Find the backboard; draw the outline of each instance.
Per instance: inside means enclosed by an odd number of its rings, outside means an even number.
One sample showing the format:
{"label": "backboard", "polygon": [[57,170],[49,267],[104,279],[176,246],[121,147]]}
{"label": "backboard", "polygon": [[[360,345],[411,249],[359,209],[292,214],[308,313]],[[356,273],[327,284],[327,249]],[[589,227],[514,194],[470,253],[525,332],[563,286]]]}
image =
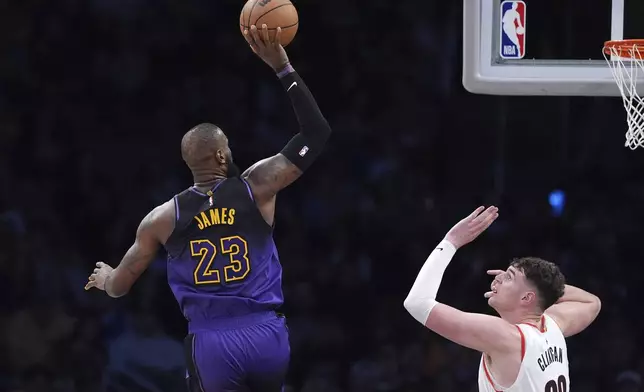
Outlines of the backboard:
{"label": "backboard", "polygon": [[[621,96],[602,53],[604,41],[628,38],[644,38],[644,0],[596,0],[591,2],[578,0],[533,0],[513,1],[491,0],[464,0],[463,37],[463,86],[472,93],[497,95],[553,95],[576,96]],[[638,92],[644,95],[644,75],[642,75],[642,83],[638,83]]]}

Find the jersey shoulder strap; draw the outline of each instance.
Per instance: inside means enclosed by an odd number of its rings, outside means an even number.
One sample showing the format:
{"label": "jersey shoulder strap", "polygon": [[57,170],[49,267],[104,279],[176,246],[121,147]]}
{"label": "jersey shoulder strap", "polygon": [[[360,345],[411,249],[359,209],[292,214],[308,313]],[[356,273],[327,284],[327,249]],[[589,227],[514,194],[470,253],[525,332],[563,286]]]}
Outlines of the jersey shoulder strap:
{"label": "jersey shoulder strap", "polygon": [[198,202],[199,196],[193,192],[191,188],[189,188],[174,196],[175,212],[175,231],[179,230],[187,225],[192,219],[192,215],[188,212],[194,208],[193,204],[197,204],[194,202]]}

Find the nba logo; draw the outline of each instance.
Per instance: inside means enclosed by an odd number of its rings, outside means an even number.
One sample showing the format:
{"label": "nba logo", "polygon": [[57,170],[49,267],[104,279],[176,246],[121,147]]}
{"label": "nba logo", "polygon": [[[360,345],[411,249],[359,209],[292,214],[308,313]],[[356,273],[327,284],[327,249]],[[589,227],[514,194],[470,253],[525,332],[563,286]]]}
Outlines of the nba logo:
{"label": "nba logo", "polygon": [[504,1],[501,3],[500,34],[500,57],[506,59],[522,59],[525,55],[526,11],[526,4],[522,1]]}

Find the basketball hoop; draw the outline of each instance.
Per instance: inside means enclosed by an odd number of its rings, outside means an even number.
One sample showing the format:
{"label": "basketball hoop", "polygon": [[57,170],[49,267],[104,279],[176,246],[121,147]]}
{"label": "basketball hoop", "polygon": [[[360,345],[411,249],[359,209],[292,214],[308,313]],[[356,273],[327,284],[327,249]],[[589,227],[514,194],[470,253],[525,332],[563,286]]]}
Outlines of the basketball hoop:
{"label": "basketball hoop", "polygon": [[644,147],[644,98],[640,97],[637,92],[637,84],[638,78],[644,77],[644,39],[633,39],[629,40],[623,40],[609,41],[605,42],[603,49],[604,56],[610,68],[615,81],[617,84],[623,100],[623,104],[627,114],[628,131],[626,133],[626,139],[625,146],[633,150],[639,147]]}

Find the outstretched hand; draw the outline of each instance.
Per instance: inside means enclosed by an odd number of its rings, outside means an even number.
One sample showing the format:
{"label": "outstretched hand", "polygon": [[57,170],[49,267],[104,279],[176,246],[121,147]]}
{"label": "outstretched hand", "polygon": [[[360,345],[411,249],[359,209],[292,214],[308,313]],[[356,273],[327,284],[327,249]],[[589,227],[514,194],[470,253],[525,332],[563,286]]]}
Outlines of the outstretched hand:
{"label": "outstretched hand", "polygon": [[92,274],[88,277],[88,282],[85,286],[85,290],[89,290],[90,288],[94,287],[100,290],[105,290],[105,283],[113,268],[105,263],[101,262],[98,262]]}
{"label": "outstretched hand", "polygon": [[268,28],[266,24],[263,24],[260,31],[255,25],[250,25],[250,30],[246,29],[243,34],[246,40],[255,54],[259,56],[262,60],[277,72],[284,68],[289,62],[288,57],[281,43],[281,28],[278,27],[273,37],[270,36]]}
{"label": "outstretched hand", "polygon": [[471,242],[487,229],[499,216],[497,207],[491,206],[486,209],[483,206],[479,207],[468,216],[453,226],[447,234],[445,239],[454,245],[457,249]]}
{"label": "outstretched hand", "polygon": [[488,269],[487,274],[493,276],[494,278],[490,286],[490,291],[489,291],[484,294],[484,298],[488,299],[489,298],[491,297],[495,289],[496,279],[501,274],[505,273],[505,271],[501,270],[489,270]]}

